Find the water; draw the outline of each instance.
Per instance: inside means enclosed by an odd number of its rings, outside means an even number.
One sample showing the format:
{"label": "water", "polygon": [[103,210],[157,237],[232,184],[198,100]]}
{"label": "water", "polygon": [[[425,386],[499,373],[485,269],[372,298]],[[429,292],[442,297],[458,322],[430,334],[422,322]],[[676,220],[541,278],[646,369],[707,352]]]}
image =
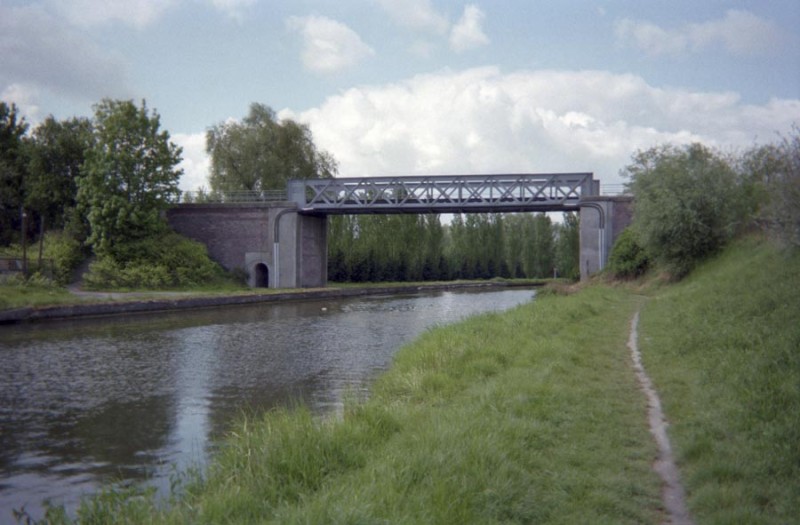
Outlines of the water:
{"label": "water", "polygon": [[396,350],[431,326],[454,322],[476,313],[502,310],[529,301],[535,293],[529,289],[482,292],[444,292],[429,294],[274,304],[177,313],[0,327],[0,524],[13,523],[11,510],[24,507],[34,516],[40,516],[42,499],[74,508],[81,497],[103,484],[118,480],[146,480],[164,490],[172,473],[194,465],[203,465],[216,442],[242,412],[304,402],[319,415],[339,410],[345,395],[366,395],[370,380],[389,366]]}

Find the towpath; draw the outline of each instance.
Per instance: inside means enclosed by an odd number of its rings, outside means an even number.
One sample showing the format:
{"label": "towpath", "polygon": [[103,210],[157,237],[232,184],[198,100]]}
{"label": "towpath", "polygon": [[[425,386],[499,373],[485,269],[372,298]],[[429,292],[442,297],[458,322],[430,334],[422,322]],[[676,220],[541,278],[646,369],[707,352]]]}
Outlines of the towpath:
{"label": "towpath", "polygon": [[641,354],[638,348],[638,327],[640,311],[637,311],[632,319],[628,344],[630,350],[634,368],[640,387],[647,398],[648,408],[648,422],[650,431],[657,444],[659,453],[653,467],[661,478],[663,483],[662,498],[664,506],[668,515],[669,523],[676,525],[695,525],[687,508],[685,493],[666,430],[668,425],[662,409],[660,398],[644,368],[641,359]]}

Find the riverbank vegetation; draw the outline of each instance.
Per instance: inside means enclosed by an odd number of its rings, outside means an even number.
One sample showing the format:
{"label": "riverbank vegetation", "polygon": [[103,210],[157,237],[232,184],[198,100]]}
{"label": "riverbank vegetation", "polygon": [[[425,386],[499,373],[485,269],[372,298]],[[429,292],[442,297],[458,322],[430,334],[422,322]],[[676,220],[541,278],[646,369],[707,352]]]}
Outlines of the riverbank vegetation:
{"label": "riverbank vegetation", "polygon": [[800,515],[800,318],[800,252],[775,247],[772,243],[750,238],[738,241],[719,257],[700,267],[681,283],[661,289],[643,310],[640,326],[640,347],[644,363],[661,395],[664,409],[671,423],[669,431],[687,489],[689,505],[699,523],[791,523]]}
{"label": "riverbank vegetation", "polygon": [[[595,284],[570,293],[540,293],[534,302],[504,313],[480,316],[461,323],[432,330],[399,352],[391,369],[374,383],[368,401],[350,400],[338,416],[314,417],[303,407],[250,415],[233,428],[206,473],[189,476],[165,505],[147,491],[113,490],[87,500],[76,515],[80,523],[348,523],[371,522],[414,523],[657,523],[663,519],[659,480],[651,468],[657,452],[647,428],[645,399],[637,386],[626,345],[631,316],[641,307],[639,342],[645,366],[661,396],[694,522],[790,523],[800,508],[800,453],[796,446],[800,424],[800,332],[795,321],[800,313],[800,254],[757,236],[734,242],[716,258],[701,264],[681,283],[665,285],[655,277],[629,284]],[[62,510],[50,509],[49,523],[67,522]]]}
{"label": "riverbank vegetation", "polygon": [[[595,287],[570,297],[549,294],[507,313],[475,317],[460,324],[432,330],[399,353],[392,369],[374,384],[369,400],[348,402],[339,416],[314,417],[302,408],[251,415],[234,428],[207,472],[183,485],[166,508],[144,493],[128,498],[125,492],[110,492],[87,501],[78,512],[80,522],[179,523],[345,523],[368,522],[417,523],[568,523],[578,521],[629,523],[656,522],[660,517],[659,483],[649,466],[655,451],[643,419],[645,404],[629,367],[625,347],[629,318],[641,300],[621,288]],[[51,509],[50,520],[58,522],[57,511]]]}
{"label": "riverbank vegetation", "polygon": [[664,145],[637,152],[621,173],[629,179],[629,190],[634,198],[633,220],[628,230],[620,235],[610,257],[609,273],[617,277],[627,278],[640,276],[651,266],[668,273],[676,280],[688,274],[697,264],[714,255],[730,241],[745,232],[761,231],[787,246],[800,247],[800,129],[795,129],[791,135],[774,144],[756,147],[738,156],[726,155],[699,144],[683,146]]}

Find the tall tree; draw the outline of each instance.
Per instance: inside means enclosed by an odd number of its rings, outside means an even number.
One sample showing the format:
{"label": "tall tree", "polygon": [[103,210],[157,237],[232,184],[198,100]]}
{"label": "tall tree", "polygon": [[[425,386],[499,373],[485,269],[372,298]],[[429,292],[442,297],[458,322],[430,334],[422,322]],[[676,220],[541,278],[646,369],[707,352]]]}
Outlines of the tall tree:
{"label": "tall tree", "polygon": [[21,230],[21,208],[24,203],[24,183],[26,164],[23,139],[28,128],[24,118],[19,115],[18,110],[14,104],[9,105],[4,102],[0,102],[0,245],[6,245],[14,240],[14,232]]}
{"label": "tall tree", "polygon": [[577,213],[569,212],[563,214],[563,222],[556,229],[555,264],[557,270],[558,276],[570,279],[578,279],[580,275],[579,257],[580,243],[579,215]]}
{"label": "tall tree", "polygon": [[543,213],[538,213],[533,218],[533,246],[534,260],[532,273],[534,277],[545,278],[552,276],[554,265],[554,234],[552,222],[549,216]]}
{"label": "tall tree", "polygon": [[179,197],[178,180],[183,171],[175,168],[181,159],[181,148],[170,141],[169,132],[160,130],[160,117],[156,111],[149,111],[143,101],[139,108],[133,102],[105,99],[95,107],[95,142],[88,151],[78,185],[78,202],[86,210],[91,231],[88,241],[97,253],[115,256],[115,247],[119,244],[143,238],[163,230],[165,222],[159,214]]}
{"label": "tall tree", "polygon": [[754,147],[743,155],[740,168],[745,178],[745,188],[750,192],[749,199],[759,207],[758,218],[766,228],[787,244],[800,246],[800,128],[794,127],[792,132],[788,137],[784,137],[779,143]]}
{"label": "tall tree", "polygon": [[318,150],[314,144],[311,132],[307,126],[290,120],[278,121],[274,110],[262,104],[252,103],[248,115],[242,122],[225,122],[217,124],[207,131],[206,148],[211,157],[209,184],[213,192],[280,190],[285,189],[288,180],[297,179],[327,178],[335,176],[337,169],[336,162],[330,154]]}
{"label": "tall tree", "polygon": [[26,205],[36,211],[41,225],[47,224],[49,228],[63,228],[76,204],[77,182],[86,154],[92,142],[92,124],[87,118],[75,118],[59,122],[51,116],[34,129],[30,142],[30,158],[28,166],[29,175],[26,184]]}

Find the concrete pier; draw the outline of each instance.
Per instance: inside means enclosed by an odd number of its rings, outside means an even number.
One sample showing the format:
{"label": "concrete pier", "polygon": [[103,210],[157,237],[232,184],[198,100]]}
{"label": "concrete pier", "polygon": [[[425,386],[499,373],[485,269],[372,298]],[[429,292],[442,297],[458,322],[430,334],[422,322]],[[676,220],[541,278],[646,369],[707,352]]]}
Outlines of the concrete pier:
{"label": "concrete pier", "polygon": [[605,268],[614,243],[621,232],[630,224],[632,216],[632,196],[592,196],[580,200],[580,268],[581,280],[585,280],[590,276]]}

